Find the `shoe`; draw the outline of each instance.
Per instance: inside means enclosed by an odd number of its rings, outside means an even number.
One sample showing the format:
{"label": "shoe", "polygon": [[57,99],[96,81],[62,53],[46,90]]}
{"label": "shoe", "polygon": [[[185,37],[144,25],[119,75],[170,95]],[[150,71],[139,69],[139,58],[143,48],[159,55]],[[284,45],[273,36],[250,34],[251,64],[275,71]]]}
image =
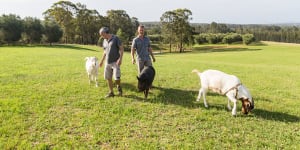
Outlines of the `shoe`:
{"label": "shoe", "polygon": [[121,86],[117,86],[118,94],[120,96],[122,96],[122,90]]}
{"label": "shoe", "polygon": [[105,96],[105,98],[114,97],[115,96],[114,93],[111,92],[109,93]]}

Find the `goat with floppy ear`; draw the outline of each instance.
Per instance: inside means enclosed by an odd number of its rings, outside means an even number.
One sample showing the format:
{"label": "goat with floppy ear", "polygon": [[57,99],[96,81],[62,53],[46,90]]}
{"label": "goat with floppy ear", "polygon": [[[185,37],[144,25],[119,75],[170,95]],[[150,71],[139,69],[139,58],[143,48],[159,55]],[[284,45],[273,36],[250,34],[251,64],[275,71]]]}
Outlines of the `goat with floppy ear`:
{"label": "goat with floppy ear", "polygon": [[141,93],[142,90],[144,93],[145,98],[147,99],[149,91],[149,90],[152,86],[152,83],[154,79],[155,75],[155,71],[153,67],[151,66],[145,66],[137,78],[138,80],[138,89]]}
{"label": "goat with floppy ear", "polygon": [[95,86],[98,87],[98,77],[99,65],[98,58],[96,57],[86,57],[85,60],[86,60],[86,64],[85,65],[89,80],[89,84],[91,84],[91,82],[95,82]]}
{"label": "goat with floppy ear", "polygon": [[233,102],[234,106],[233,104],[232,115],[234,116],[238,113],[236,112],[237,106],[237,101],[240,100],[242,101],[242,111],[244,114],[248,114],[253,108],[254,110],[254,101],[249,91],[240,81],[236,76],[227,74],[223,72],[216,70],[207,70],[203,72],[202,73],[195,69],[191,73],[195,73],[200,77],[201,85],[197,99],[197,101],[199,101],[202,95],[203,97],[205,107],[208,107],[206,100],[206,93],[210,90],[217,93],[228,96],[228,102],[227,106],[229,110],[231,110],[230,101]]}

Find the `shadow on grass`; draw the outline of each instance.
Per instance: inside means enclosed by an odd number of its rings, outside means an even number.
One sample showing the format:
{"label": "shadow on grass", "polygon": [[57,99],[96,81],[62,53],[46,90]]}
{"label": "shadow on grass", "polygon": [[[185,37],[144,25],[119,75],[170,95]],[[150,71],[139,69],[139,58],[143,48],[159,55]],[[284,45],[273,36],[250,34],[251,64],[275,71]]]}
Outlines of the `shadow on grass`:
{"label": "shadow on grass", "polygon": [[[179,105],[183,107],[190,108],[197,108],[202,107],[200,108],[206,109],[203,103],[203,99],[201,98],[200,102],[196,102],[196,98],[198,94],[198,91],[185,90],[179,89],[170,88],[156,87],[154,86],[152,90],[151,89],[147,100],[146,98],[145,100],[143,92],[139,92],[137,91],[137,87],[132,84],[126,83],[121,84],[126,91],[137,92],[134,94],[128,94],[124,93],[124,97],[140,101],[152,103],[160,103],[168,105]],[[292,115],[285,113],[277,112],[273,112],[265,110],[255,108],[252,112],[253,115],[242,115],[244,114],[238,116],[241,117],[252,117],[256,116],[256,117],[268,120],[272,120],[284,122],[298,122],[300,121],[300,117]],[[207,109],[215,109],[217,110],[231,112],[231,111],[227,109],[227,98],[226,96],[220,95],[216,93],[210,93],[210,92],[206,94],[209,96],[217,96],[224,97],[224,101],[226,101],[224,104],[216,104],[212,102],[211,103]],[[151,91],[156,92],[156,90],[159,90],[158,94],[154,95]],[[239,101],[237,105],[241,105]],[[241,111],[240,108],[236,111]],[[207,99],[207,100],[209,104],[209,100]]]}
{"label": "shadow on grass", "polygon": [[[155,87],[155,86],[150,90],[149,94],[148,99],[145,99],[144,96],[143,92],[138,92],[137,87],[127,83],[123,83],[122,85],[125,89],[129,91],[136,92],[136,94],[132,94],[130,95],[125,93],[123,96],[127,98],[129,98],[141,101],[153,103],[160,103],[168,105],[170,104],[179,105],[184,107],[193,108],[197,108],[201,107],[205,108],[203,102],[204,101],[198,102],[196,100],[196,96],[197,98],[198,91],[185,90],[179,89],[169,88]],[[212,108],[215,108],[219,110],[223,109],[224,111],[225,106],[217,105],[219,106],[212,106]],[[155,95],[154,96],[153,92],[156,92],[156,90],[159,90],[159,94]],[[213,94],[215,93],[209,93],[209,95]],[[215,94],[219,96],[221,95]]]}
{"label": "shadow on grass", "polygon": [[193,48],[193,52],[209,53],[210,52],[230,52],[237,51],[235,52],[242,51],[257,51],[262,49],[252,49],[248,48],[236,47],[218,46],[203,46],[201,47],[195,47]]}
{"label": "shadow on grass", "polygon": [[300,121],[300,117],[294,115],[286,114],[288,113],[276,112],[272,112],[267,110],[259,109],[254,109],[253,112],[255,115],[256,116],[263,119],[270,120],[285,122],[298,122]]}
{"label": "shadow on grass", "polygon": [[[123,97],[133,99],[140,101],[146,101],[146,99],[144,99],[144,96],[142,92],[138,92],[137,87],[131,84],[127,83],[122,83],[123,93],[124,91]],[[136,94],[130,94],[132,95],[126,94],[126,91],[136,92]]]}
{"label": "shadow on grass", "polygon": [[199,102],[196,102],[197,91],[186,90],[170,88],[154,87],[153,91],[154,90],[158,90],[160,91],[158,95],[156,95],[153,99],[149,100],[153,103],[154,103],[173,104],[178,105],[185,107],[192,108],[198,108],[200,104]]}
{"label": "shadow on grass", "polygon": [[[187,49],[181,53],[205,53],[222,52],[234,52],[251,51],[258,51],[263,49],[255,49],[240,47],[225,46],[221,46],[217,45],[216,46],[212,45],[210,46],[206,46],[194,47],[191,49]],[[157,51],[153,52],[157,55],[158,54],[176,54],[181,52],[178,51],[172,51],[172,53],[169,52],[164,50],[163,52]]]}
{"label": "shadow on grass", "polygon": [[96,51],[96,50],[88,48],[87,48],[83,46],[72,44],[52,44],[54,45],[49,46],[51,45],[8,45],[11,47],[39,47],[44,48],[42,47],[47,48],[61,48],[65,49],[80,50],[85,50],[92,51]]}
{"label": "shadow on grass", "polygon": [[84,47],[82,47],[79,45],[70,45],[72,44],[68,45],[70,44],[64,45],[62,45],[58,44],[60,45],[55,45],[49,46],[51,45],[44,45],[40,47],[55,48],[62,48],[66,49],[81,50],[96,51],[96,50]]}

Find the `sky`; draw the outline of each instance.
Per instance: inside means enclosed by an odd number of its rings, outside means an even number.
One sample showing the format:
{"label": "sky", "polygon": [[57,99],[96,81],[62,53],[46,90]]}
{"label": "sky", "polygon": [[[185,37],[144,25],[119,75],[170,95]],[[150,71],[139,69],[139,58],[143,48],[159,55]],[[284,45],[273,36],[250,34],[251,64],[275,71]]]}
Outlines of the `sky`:
{"label": "sky", "polygon": [[[106,12],[109,10],[124,10],[131,17],[137,17],[139,22],[159,21],[163,13],[181,8],[189,9],[192,13],[192,20],[189,22],[196,23],[209,23],[213,22],[235,24],[265,24],[288,23],[300,23],[300,0],[69,0],[75,4],[78,3],[85,4],[88,9],[95,9],[103,16],[107,16]],[[0,15],[6,14],[15,14],[23,18],[28,16],[43,19],[42,13],[51,7],[55,3],[60,0],[0,0]]]}

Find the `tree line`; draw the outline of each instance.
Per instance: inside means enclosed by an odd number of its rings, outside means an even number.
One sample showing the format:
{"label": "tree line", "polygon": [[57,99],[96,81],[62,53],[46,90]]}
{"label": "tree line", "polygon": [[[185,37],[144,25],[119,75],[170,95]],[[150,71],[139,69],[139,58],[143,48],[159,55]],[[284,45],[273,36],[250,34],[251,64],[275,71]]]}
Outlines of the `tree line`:
{"label": "tree line", "polygon": [[226,34],[229,33],[236,33],[242,35],[248,34],[252,34],[254,37],[256,41],[273,41],[277,42],[296,43],[300,43],[300,32],[299,28],[300,24],[290,24],[274,25],[252,24],[247,25],[229,24],[225,24],[213,22],[210,24],[194,24],[196,33],[200,34],[215,33],[213,34],[222,33]]}
{"label": "tree line", "polygon": [[6,44],[23,43],[27,44],[38,43],[63,43],[92,44],[96,44],[100,41],[98,32],[103,25],[109,27],[111,32],[118,35],[126,44],[134,36],[139,23],[136,17],[130,18],[128,14],[123,10],[111,10],[107,11],[107,16],[102,16],[95,10],[87,9],[85,5],[80,3],[75,4],[69,1],[60,1],[55,3],[43,13],[44,17],[43,21],[39,19],[30,17],[26,17],[22,20],[19,16],[12,14],[0,16],[0,44]]}
{"label": "tree line", "polygon": [[242,42],[245,44],[249,44],[254,41],[260,41],[261,40],[294,43],[300,43],[300,31],[298,26],[261,25],[239,25],[225,24],[213,22],[210,24],[189,23],[192,19],[192,12],[187,9],[179,9],[168,11],[162,14],[158,23],[147,23],[139,22],[137,17],[131,17],[123,10],[108,10],[105,16],[100,15],[97,10],[88,9],[85,4],[77,3],[75,4],[69,1],[60,1],[55,3],[43,13],[44,20],[31,17],[26,17],[23,19],[16,15],[12,14],[0,16],[0,44],[16,44],[56,43],[101,44],[98,32],[102,26],[106,26],[110,28],[111,33],[118,35],[123,42],[127,50],[131,41],[136,34],[136,31],[139,24],[145,25],[147,33],[153,43],[166,44],[171,52],[173,49],[183,52],[186,46],[190,46],[194,44],[213,43],[224,43],[228,44]]}

